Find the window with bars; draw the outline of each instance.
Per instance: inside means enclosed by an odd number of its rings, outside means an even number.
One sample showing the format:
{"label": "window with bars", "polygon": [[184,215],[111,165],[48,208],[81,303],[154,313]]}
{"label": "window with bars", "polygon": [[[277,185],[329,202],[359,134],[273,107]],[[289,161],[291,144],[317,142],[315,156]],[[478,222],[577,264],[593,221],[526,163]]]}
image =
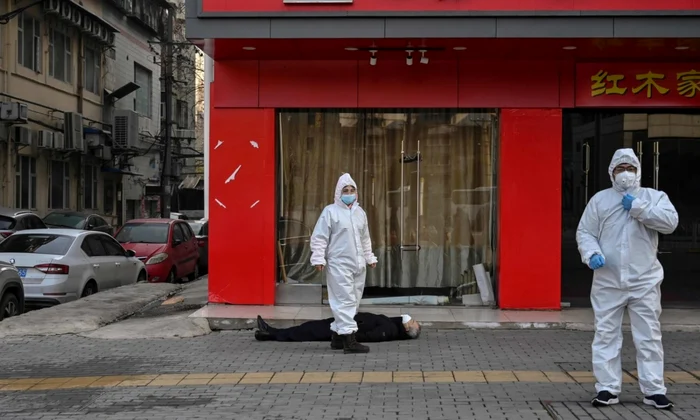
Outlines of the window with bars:
{"label": "window with bars", "polygon": [[22,12],[18,17],[18,25],[17,58],[19,64],[36,72],[41,73],[41,25],[40,21]]}
{"label": "window with bars", "polygon": [[49,32],[49,75],[58,80],[68,83],[72,83],[73,62],[72,47],[72,39],[66,34],[56,29],[52,28]]}
{"label": "window with bars", "polygon": [[62,209],[70,207],[70,167],[69,162],[57,161],[51,161],[49,176],[49,208],[54,209]]}
{"label": "window with bars", "polygon": [[84,50],[85,59],[84,84],[86,90],[97,95],[100,95],[101,81],[101,51],[97,48],[89,46],[85,46],[85,52]]}
{"label": "window with bars", "polygon": [[22,209],[36,209],[37,184],[36,173],[36,159],[28,156],[18,156],[16,167],[15,198],[15,207]]}

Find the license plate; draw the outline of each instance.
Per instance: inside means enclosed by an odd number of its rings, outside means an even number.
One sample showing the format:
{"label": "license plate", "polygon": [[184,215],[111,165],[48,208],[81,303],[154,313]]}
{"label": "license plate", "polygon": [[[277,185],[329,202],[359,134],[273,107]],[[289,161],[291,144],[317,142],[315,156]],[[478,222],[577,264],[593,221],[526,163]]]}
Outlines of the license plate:
{"label": "license plate", "polygon": [[27,269],[25,268],[20,268],[18,269],[19,275],[22,278],[26,277],[27,271]]}

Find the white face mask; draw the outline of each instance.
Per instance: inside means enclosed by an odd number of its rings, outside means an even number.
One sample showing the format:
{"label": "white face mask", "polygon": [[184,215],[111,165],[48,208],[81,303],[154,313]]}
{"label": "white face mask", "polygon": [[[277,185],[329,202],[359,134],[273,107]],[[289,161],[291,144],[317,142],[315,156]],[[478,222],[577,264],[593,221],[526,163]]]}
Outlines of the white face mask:
{"label": "white face mask", "polygon": [[633,187],[636,181],[636,174],[627,171],[619,173],[615,177],[615,181],[618,186],[623,189],[627,190]]}

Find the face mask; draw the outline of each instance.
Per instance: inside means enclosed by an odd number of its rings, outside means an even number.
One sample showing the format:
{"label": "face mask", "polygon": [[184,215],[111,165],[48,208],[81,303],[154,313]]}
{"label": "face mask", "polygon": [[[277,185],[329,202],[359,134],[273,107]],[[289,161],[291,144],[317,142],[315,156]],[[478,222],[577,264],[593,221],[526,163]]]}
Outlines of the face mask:
{"label": "face mask", "polygon": [[342,195],[341,197],[341,201],[347,205],[350,205],[355,202],[356,198],[356,196],[354,195]]}
{"label": "face mask", "polygon": [[618,186],[626,190],[634,186],[636,179],[636,174],[626,171],[621,173],[620,173],[615,176],[615,181]]}

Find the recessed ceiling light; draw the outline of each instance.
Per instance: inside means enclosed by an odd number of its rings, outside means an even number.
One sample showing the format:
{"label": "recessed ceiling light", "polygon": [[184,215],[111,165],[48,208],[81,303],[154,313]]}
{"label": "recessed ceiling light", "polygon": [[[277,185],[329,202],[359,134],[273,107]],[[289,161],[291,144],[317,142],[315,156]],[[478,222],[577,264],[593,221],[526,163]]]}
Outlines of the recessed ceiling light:
{"label": "recessed ceiling light", "polygon": [[566,50],[575,50],[578,48],[575,46],[564,46],[563,49]]}
{"label": "recessed ceiling light", "polygon": [[355,47],[346,47],[345,50],[348,51],[356,51],[359,49]]}
{"label": "recessed ceiling light", "polygon": [[690,48],[687,46],[678,46],[674,48],[677,50],[687,50]]}
{"label": "recessed ceiling light", "polygon": [[457,51],[461,51],[466,50],[466,47],[461,46],[457,46],[452,48]]}
{"label": "recessed ceiling light", "polygon": [[242,48],[244,49],[242,50],[251,51],[256,50],[256,47],[247,46]]}

